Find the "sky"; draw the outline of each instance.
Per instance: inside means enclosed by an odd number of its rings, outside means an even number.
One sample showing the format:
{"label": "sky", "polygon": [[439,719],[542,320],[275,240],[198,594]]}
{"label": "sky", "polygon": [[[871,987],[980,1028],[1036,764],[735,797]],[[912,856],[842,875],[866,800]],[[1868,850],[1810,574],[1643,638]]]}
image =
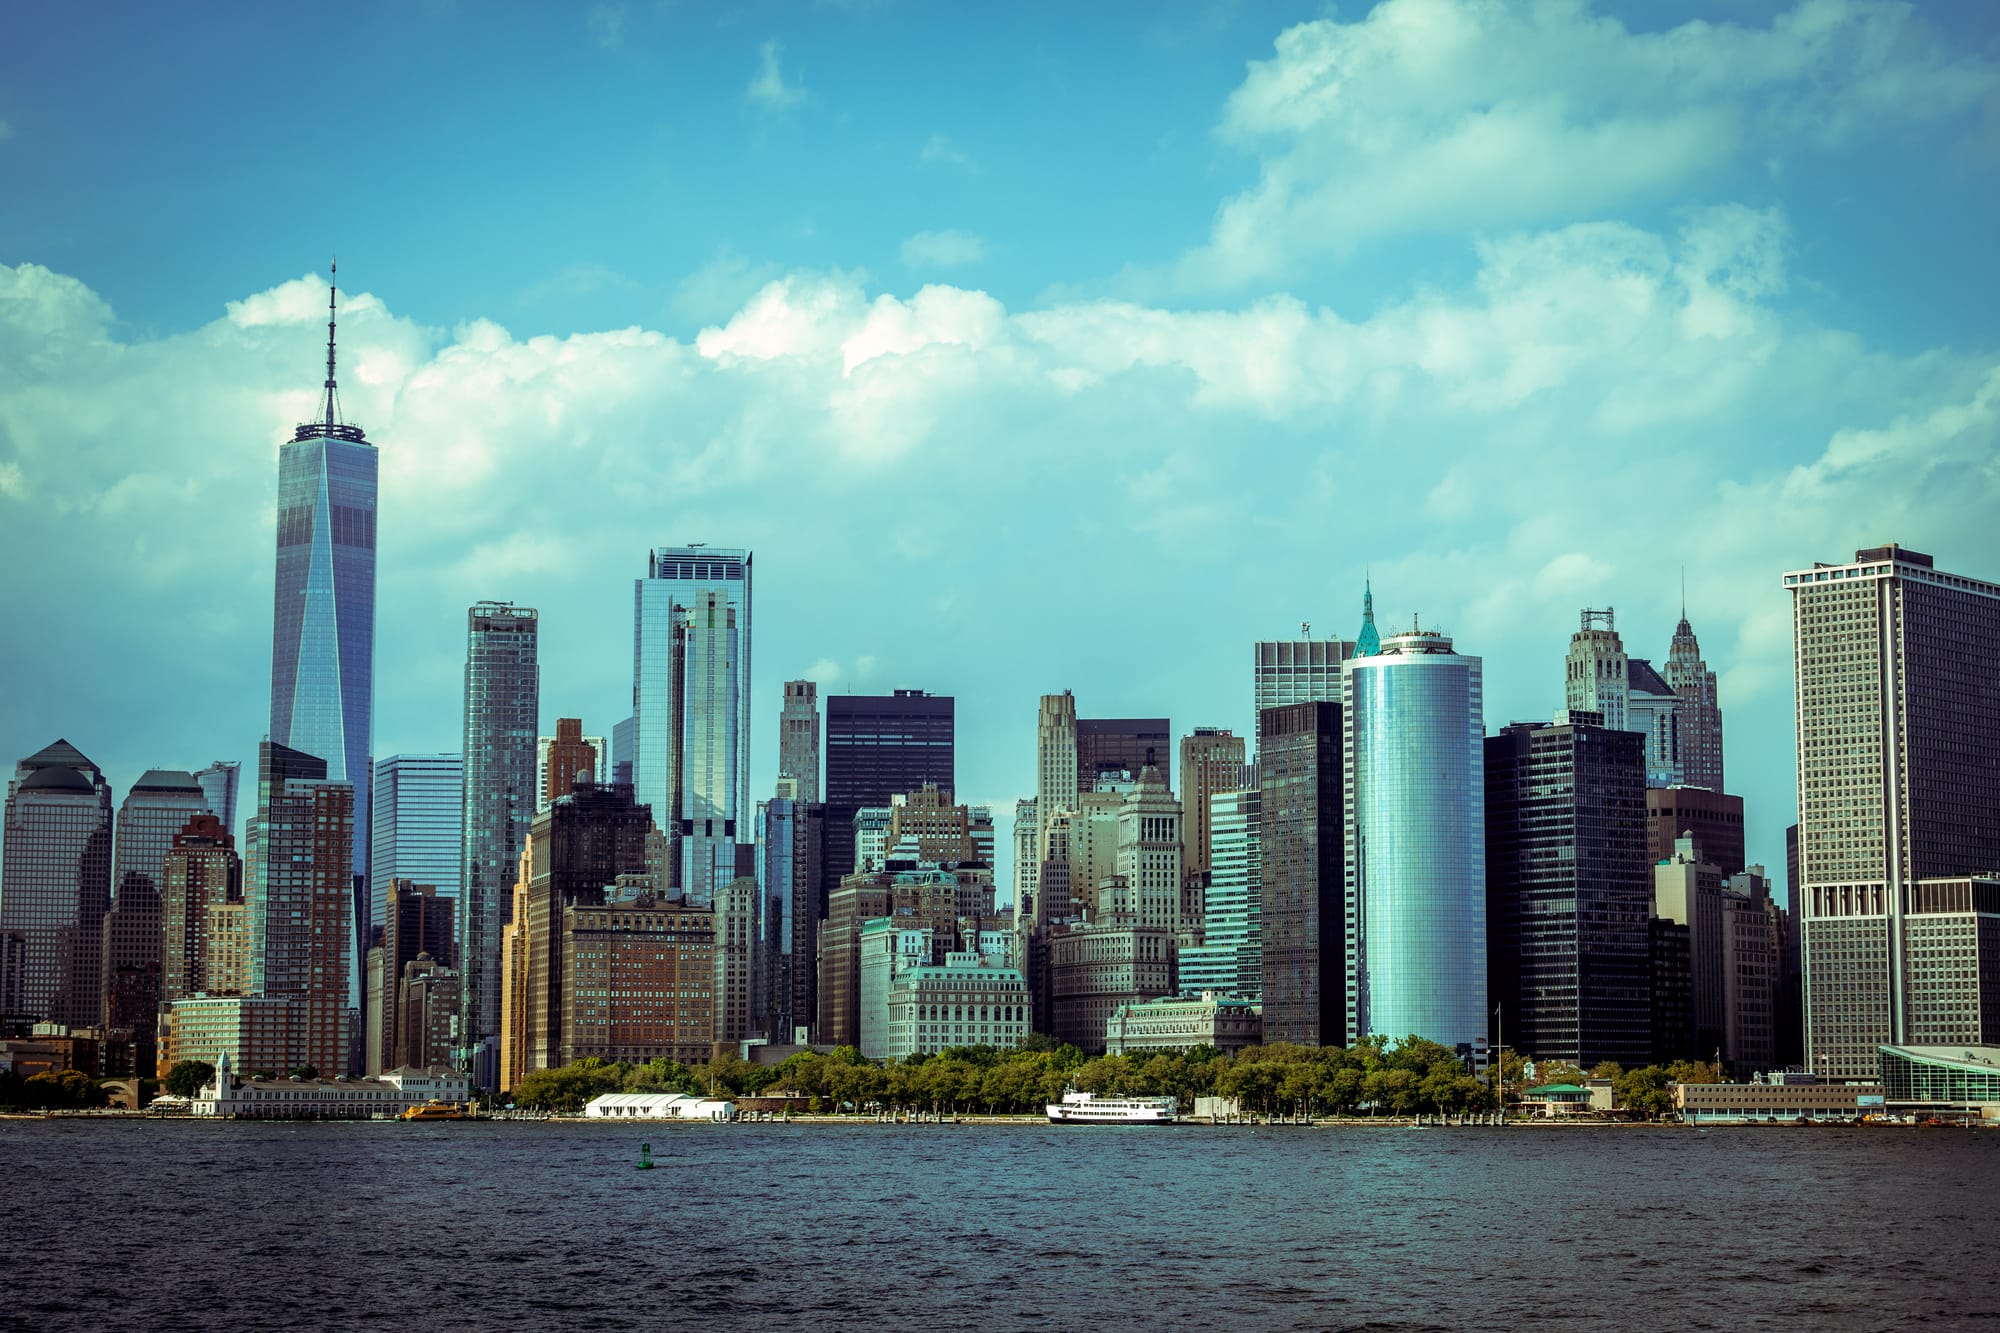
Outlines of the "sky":
{"label": "sky", "polygon": [[44,7],[8,16],[0,75],[0,756],[68,737],[123,790],[142,770],[254,757],[267,725],[277,448],[319,398],[329,260],[340,257],[342,405],[381,449],[375,754],[458,749],[466,606],[493,597],[541,610],[544,731],[560,714],[605,734],[630,711],[632,585],[650,546],[700,541],[755,551],[752,790],[772,788],[782,681],[810,676],[825,693],[920,688],[957,697],[959,797],[994,804],[1007,879],[1006,817],[1032,787],[1036,697],[1070,687],[1084,716],[1158,716],[1252,734],[1250,648],[1256,638],[1356,633],[1364,577],[1385,626],[1420,618],[1484,660],[1487,728],[1552,715],[1580,608],[1613,606],[1628,652],[1662,662],[1682,600],[1720,685],[1730,789],[1745,796],[1750,856],[1779,869],[1796,806],[1789,612],[1781,573],[1894,539],[1969,575],[2000,579],[2000,12],[1980,3],[1590,4],[1580,0],[1181,5],[633,4]]}

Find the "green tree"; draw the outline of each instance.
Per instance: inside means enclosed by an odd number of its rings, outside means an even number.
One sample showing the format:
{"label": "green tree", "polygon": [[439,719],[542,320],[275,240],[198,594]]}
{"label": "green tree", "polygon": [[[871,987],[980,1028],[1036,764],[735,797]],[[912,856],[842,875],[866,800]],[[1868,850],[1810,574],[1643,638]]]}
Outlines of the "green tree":
{"label": "green tree", "polygon": [[197,1060],[181,1060],[172,1065],[164,1082],[167,1091],[179,1097],[192,1098],[215,1077],[215,1067],[208,1062]]}
{"label": "green tree", "polygon": [[1674,1108],[1672,1082],[1667,1071],[1658,1066],[1649,1066],[1622,1073],[1614,1083],[1614,1091],[1620,1105],[1627,1110],[1653,1119],[1670,1113]]}
{"label": "green tree", "polygon": [[514,1099],[517,1106],[573,1115],[594,1097],[622,1089],[629,1068],[621,1062],[608,1063],[594,1057],[559,1068],[530,1071],[514,1089]]}
{"label": "green tree", "polygon": [[295,1079],[308,1080],[314,1080],[319,1078],[319,1072],[316,1067],[310,1064],[303,1064],[291,1070],[291,1077]]}
{"label": "green tree", "polygon": [[624,1074],[623,1091],[646,1093],[678,1092],[690,1094],[700,1092],[701,1086],[693,1072],[679,1062],[663,1058],[656,1058],[646,1063],[633,1066]]}
{"label": "green tree", "polygon": [[1674,1062],[1666,1068],[1667,1077],[1674,1083],[1687,1084],[1720,1084],[1728,1081],[1720,1065],[1716,1063],[1680,1060]]}
{"label": "green tree", "polygon": [[1548,1086],[1560,1084],[1581,1084],[1586,1076],[1582,1070],[1574,1064],[1559,1060],[1536,1060],[1533,1081],[1533,1086]]}
{"label": "green tree", "polygon": [[1593,1079],[1607,1079],[1615,1081],[1623,1074],[1624,1070],[1618,1062],[1608,1060],[1599,1062],[1590,1069],[1589,1077]]}
{"label": "green tree", "polygon": [[90,1076],[78,1070],[72,1069],[58,1072],[44,1072],[30,1076],[24,1084],[24,1101],[29,1106],[53,1109],[69,1109],[103,1106],[107,1095]]}

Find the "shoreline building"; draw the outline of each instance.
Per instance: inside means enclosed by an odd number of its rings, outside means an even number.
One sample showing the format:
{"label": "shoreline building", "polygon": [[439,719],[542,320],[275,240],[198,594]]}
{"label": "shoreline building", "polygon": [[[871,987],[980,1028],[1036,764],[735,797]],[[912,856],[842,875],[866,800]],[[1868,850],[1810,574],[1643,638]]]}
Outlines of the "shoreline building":
{"label": "shoreline building", "polygon": [[955,698],[914,689],[896,689],[890,696],[831,695],[826,699],[824,796],[825,840],[818,910],[822,920],[829,915],[832,895],[844,878],[859,871],[855,829],[856,815],[865,808],[887,810],[894,796],[919,791],[928,782],[947,792],[955,789]]}
{"label": "shoreline building", "polygon": [[1798,892],[1794,907],[1802,933],[1806,1042],[1811,1069],[1830,1080],[1867,1080],[1879,1077],[1882,1046],[1990,1045],[2000,973],[1994,941],[2000,926],[2000,904],[1986,887],[2000,862],[2000,722],[1992,665],[2000,656],[2000,584],[1944,572],[1926,555],[1892,543],[1858,550],[1853,560],[1786,572],[1782,578],[1793,608],[1799,789]]}
{"label": "shoreline building", "polygon": [[[15,1016],[79,1027],[96,1026],[100,1017],[103,920],[110,908],[114,842],[111,788],[96,765],[61,739],[20,761],[9,784],[0,843],[0,948],[17,957],[1,995]],[[5,943],[7,936],[20,936],[18,948]]]}
{"label": "shoreline building", "polygon": [[459,912],[457,966],[465,993],[461,1008],[461,1029],[466,1045],[461,1057],[478,1087],[491,1088],[497,1078],[500,933],[508,923],[513,875],[535,811],[534,771],[539,710],[538,611],[504,602],[482,601],[468,609],[463,708],[463,909]]}
{"label": "shoreline building", "polygon": [[694,545],[650,549],[646,576],[635,580],[633,711],[636,749],[633,777],[635,800],[648,807],[667,838],[670,887],[681,891],[690,904],[705,905],[738,874],[738,844],[752,838],[748,756],[751,752],[752,553],[748,550]]}
{"label": "shoreline building", "polygon": [[[1481,659],[1456,653],[1448,635],[1414,628],[1382,639],[1380,653],[1351,660],[1345,669],[1343,710],[1348,1023],[1350,1038],[1420,1036],[1484,1059],[1488,1033]],[[1270,827],[1275,803],[1266,778],[1266,948],[1273,936]],[[1267,1039],[1272,1011],[1268,968],[1265,1007]]]}
{"label": "shoreline building", "polygon": [[331,765],[323,758],[267,740],[259,746],[257,809],[248,829],[246,911],[252,936],[247,994],[291,1000],[295,1006],[292,1031],[298,1062],[331,1074],[347,1074],[351,1031],[346,980],[354,971],[352,832],[356,794],[351,784],[327,777]]}
{"label": "shoreline building", "polygon": [[464,760],[458,753],[392,754],[375,764],[373,838],[370,872],[370,926],[383,925],[389,884],[398,879],[432,886],[444,897],[456,899],[462,892],[464,848]]}
{"label": "shoreline building", "polygon": [[1633,1069],[1649,1062],[1653,1047],[1649,927],[1653,904],[1653,874],[1646,852],[1644,736],[1636,732],[1608,730],[1577,709],[1564,724],[1515,723],[1484,740],[1489,1002],[1501,1005],[1506,1034],[1515,1046],[1540,1060],[1563,1060],[1587,1069],[1605,1060]]}
{"label": "shoreline building", "polygon": [[352,842],[347,860],[353,879],[349,920],[357,934],[343,956],[352,961],[344,983],[349,1007],[360,1005],[359,950],[361,925],[369,920],[367,897],[372,839],[372,728],[377,537],[378,453],[359,425],[341,422],[335,371],[337,271],[330,282],[326,375],[319,419],[298,425],[279,455],[269,740],[277,746],[324,760],[326,781],[347,783],[352,790]]}
{"label": "shoreline building", "polygon": [[1259,990],[1265,1041],[1317,1046],[1347,1045],[1352,1021],[1347,994],[1352,967],[1344,828],[1352,816],[1343,799],[1344,748],[1342,703],[1322,701],[1265,709],[1258,717],[1258,829],[1261,953]]}

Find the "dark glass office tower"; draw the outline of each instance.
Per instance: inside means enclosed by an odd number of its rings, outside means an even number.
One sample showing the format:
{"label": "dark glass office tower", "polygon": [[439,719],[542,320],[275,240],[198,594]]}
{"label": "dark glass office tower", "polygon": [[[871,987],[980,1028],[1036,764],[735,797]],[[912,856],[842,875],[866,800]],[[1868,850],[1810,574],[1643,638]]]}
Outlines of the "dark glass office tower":
{"label": "dark glass office tower", "polygon": [[[372,732],[378,455],[359,425],[341,422],[335,372],[335,306],[337,286],[330,289],[327,367],[320,419],[298,425],[291,441],[281,446],[277,510],[274,628],[269,737],[273,743],[326,760],[328,781],[346,781],[354,790],[353,846],[349,860],[355,877],[353,921],[367,921],[366,889],[371,842]],[[350,1004],[359,1006],[359,972],[345,980]]]}
{"label": "dark glass office tower", "polygon": [[1078,717],[1076,724],[1077,778],[1078,794],[1091,792],[1099,776],[1127,772],[1135,781],[1146,766],[1155,767],[1169,790],[1173,789],[1171,726],[1168,718],[1134,718],[1098,719]]}
{"label": "dark glass office tower", "polygon": [[854,815],[863,806],[888,806],[891,795],[919,791],[927,781],[944,790],[955,790],[955,700],[950,696],[934,696],[920,690],[897,690],[891,696],[829,696],[826,702],[825,784],[825,850],[816,912],[824,919],[831,890],[855,868]]}
{"label": "dark glass office tower", "polygon": [[0,939],[19,934],[21,947],[6,998],[15,1016],[81,1026],[99,1022],[102,924],[110,905],[113,852],[111,790],[97,766],[62,739],[18,763],[6,799],[4,833],[0,833]]}
{"label": "dark glass office tower", "polygon": [[791,1042],[798,1028],[810,1028],[817,1019],[817,951],[820,887],[824,879],[825,806],[781,795],[758,804],[756,877],[763,908],[764,955],[767,960],[763,1011],[770,1037],[775,1043]]}
{"label": "dark glass office tower", "polygon": [[1265,1041],[1317,1046],[1346,1044],[1346,922],[1345,911],[1342,704],[1314,702],[1263,709],[1259,714],[1257,767],[1260,809],[1262,924],[1262,995]]}
{"label": "dark glass office tower", "polygon": [[1645,735],[1579,721],[1566,725],[1513,724],[1484,741],[1489,1001],[1500,1005],[1507,1042],[1536,1058],[1567,1060],[1586,1068],[1607,1059],[1633,1069],[1653,1059],[1653,986],[1649,939],[1654,884],[1646,844],[1647,805]]}
{"label": "dark glass office tower", "polygon": [[[500,1030],[500,930],[509,923],[522,846],[535,815],[539,691],[537,611],[500,602],[480,602],[468,610],[463,733],[463,880],[458,959],[464,989],[462,1031],[469,1058]],[[498,1075],[496,1047],[485,1064],[471,1065],[478,1086],[492,1088]]]}

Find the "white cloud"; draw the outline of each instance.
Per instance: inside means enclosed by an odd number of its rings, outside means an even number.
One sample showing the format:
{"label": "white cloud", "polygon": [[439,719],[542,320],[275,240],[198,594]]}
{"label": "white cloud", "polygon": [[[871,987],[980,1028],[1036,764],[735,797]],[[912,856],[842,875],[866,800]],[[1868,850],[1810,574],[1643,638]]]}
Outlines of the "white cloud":
{"label": "white cloud", "polygon": [[925,165],[939,165],[955,167],[976,174],[978,169],[972,159],[947,136],[937,131],[929,135],[919,153],[919,161]]}
{"label": "white cloud", "polygon": [[900,257],[905,266],[912,268],[944,268],[961,266],[981,261],[985,256],[985,243],[981,237],[964,231],[947,229],[940,231],[921,231],[910,236],[901,244]]}
{"label": "white cloud", "polygon": [[1754,148],[1770,159],[1915,125],[1932,126],[1982,105],[2000,88],[2000,68],[1981,54],[1950,51],[1927,32],[1909,6],[1880,0],[1804,0],[1763,28],[1694,20],[1662,32],[1634,32],[1579,0],[1514,5],[1478,0],[1385,0],[1357,20],[1320,19],[1284,31],[1270,59],[1255,62],[1226,105],[1219,130],[1224,141],[1257,157],[1259,180],[1221,206],[1207,244],[1183,258],[1176,276],[1189,287],[1225,287],[1277,278],[1318,254],[1341,254],[1371,237],[1415,231],[1463,233],[1601,213],[1610,206],[1698,184]]}
{"label": "white cloud", "polygon": [[774,40],[767,40],[760,48],[758,70],[746,87],[745,94],[749,101],[770,111],[784,111],[801,104],[808,95],[801,83],[786,81],[781,65],[782,47]]}
{"label": "white cloud", "polygon": [[600,47],[613,50],[622,44],[628,11],[626,4],[595,4],[587,14],[586,25],[590,34]]}

